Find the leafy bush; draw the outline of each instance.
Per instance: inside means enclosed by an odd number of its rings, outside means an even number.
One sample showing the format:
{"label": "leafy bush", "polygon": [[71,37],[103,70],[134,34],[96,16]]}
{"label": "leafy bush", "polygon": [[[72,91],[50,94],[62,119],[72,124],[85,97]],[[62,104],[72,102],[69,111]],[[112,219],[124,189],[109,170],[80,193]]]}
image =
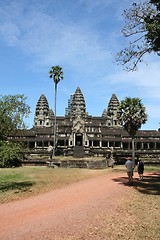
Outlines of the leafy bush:
{"label": "leafy bush", "polygon": [[17,167],[21,165],[22,153],[22,148],[20,144],[18,144],[6,141],[0,141],[0,167]]}

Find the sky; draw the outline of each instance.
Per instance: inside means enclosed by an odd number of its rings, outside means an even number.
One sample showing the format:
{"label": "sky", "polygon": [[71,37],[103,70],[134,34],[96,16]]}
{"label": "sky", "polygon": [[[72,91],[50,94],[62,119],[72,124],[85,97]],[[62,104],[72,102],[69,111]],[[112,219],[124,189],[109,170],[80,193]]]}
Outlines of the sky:
{"label": "sky", "polygon": [[23,94],[28,97],[26,103],[31,107],[31,113],[28,119],[25,120],[29,128],[33,126],[34,117],[36,104],[41,94],[45,94],[50,108],[54,109],[54,82],[49,77],[48,73],[52,66],[58,65],[62,67],[64,74],[64,79],[58,83],[57,102],[57,116],[64,116],[70,95],[74,93],[79,86],[85,99],[86,107],[86,111],[93,116],[101,116],[104,109],[107,109],[109,101],[113,93],[120,101],[128,97],[133,97],[140,98],[146,109],[148,116],[148,122],[142,126],[142,129],[151,130],[157,130],[160,126],[160,58],[155,54],[149,54],[144,57],[144,62],[138,65],[138,71],[134,72],[128,72],[124,71],[122,66],[118,65],[115,60],[115,54],[126,46],[126,41],[121,32],[124,25],[123,10],[131,6],[132,1],[128,0],[53,0],[0,0],[0,95],[8,95]]}

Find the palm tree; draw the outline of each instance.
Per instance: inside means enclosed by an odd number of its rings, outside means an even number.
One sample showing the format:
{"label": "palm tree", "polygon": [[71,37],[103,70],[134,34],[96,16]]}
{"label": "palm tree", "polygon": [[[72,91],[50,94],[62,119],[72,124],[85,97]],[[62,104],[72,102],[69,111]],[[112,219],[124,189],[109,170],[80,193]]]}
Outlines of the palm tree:
{"label": "palm tree", "polygon": [[134,98],[126,97],[125,100],[121,101],[118,111],[118,119],[120,123],[121,123],[123,127],[129,134],[132,139],[132,159],[135,166],[135,143],[134,143],[136,132],[140,129],[142,124],[146,123],[147,119],[147,116],[145,108],[142,103],[140,98]]}
{"label": "palm tree", "polygon": [[57,85],[59,82],[59,81],[63,79],[63,71],[61,67],[59,66],[52,66],[50,71],[49,72],[50,78],[53,78],[53,80],[55,84],[55,92],[54,107],[55,120],[54,123],[54,141],[53,152],[53,156],[55,156],[56,144],[56,106],[57,90]]}

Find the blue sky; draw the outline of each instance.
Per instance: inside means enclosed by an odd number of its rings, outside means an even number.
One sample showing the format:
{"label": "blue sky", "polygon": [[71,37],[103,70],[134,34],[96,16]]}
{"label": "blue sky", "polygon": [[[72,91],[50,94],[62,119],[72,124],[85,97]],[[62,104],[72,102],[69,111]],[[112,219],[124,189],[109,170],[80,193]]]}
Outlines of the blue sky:
{"label": "blue sky", "polygon": [[50,108],[54,109],[54,83],[49,77],[48,73],[51,66],[59,65],[63,68],[64,74],[64,80],[58,84],[57,107],[57,116],[64,116],[70,95],[73,94],[78,86],[81,88],[85,99],[87,112],[91,115],[96,116],[101,116],[104,109],[108,107],[108,103],[113,93],[121,100],[128,96],[141,98],[148,114],[148,121],[141,129],[158,129],[160,120],[160,58],[155,54],[145,55],[144,62],[139,65],[137,72],[125,72],[121,66],[117,66],[115,62],[114,55],[126,45],[126,41],[122,36],[121,31],[124,21],[122,14],[123,10],[130,7],[131,0],[58,0],[0,0],[0,79],[0,95],[6,95],[23,94],[28,97],[27,102],[30,106],[32,112],[26,122],[32,128],[36,104],[41,94],[44,93],[48,100]]}

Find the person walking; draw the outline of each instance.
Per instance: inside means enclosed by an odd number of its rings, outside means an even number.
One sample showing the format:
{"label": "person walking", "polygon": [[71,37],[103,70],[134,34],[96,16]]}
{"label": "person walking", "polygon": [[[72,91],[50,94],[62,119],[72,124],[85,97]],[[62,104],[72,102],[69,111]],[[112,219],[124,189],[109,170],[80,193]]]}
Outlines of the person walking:
{"label": "person walking", "polygon": [[133,184],[133,175],[134,165],[131,157],[127,157],[126,160],[128,161],[125,162],[125,166],[127,171],[128,179],[130,184]]}
{"label": "person walking", "polygon": [[138,163],[138,168],[139,180],[143,180],[144,166],[144,164],[140,159]]}

